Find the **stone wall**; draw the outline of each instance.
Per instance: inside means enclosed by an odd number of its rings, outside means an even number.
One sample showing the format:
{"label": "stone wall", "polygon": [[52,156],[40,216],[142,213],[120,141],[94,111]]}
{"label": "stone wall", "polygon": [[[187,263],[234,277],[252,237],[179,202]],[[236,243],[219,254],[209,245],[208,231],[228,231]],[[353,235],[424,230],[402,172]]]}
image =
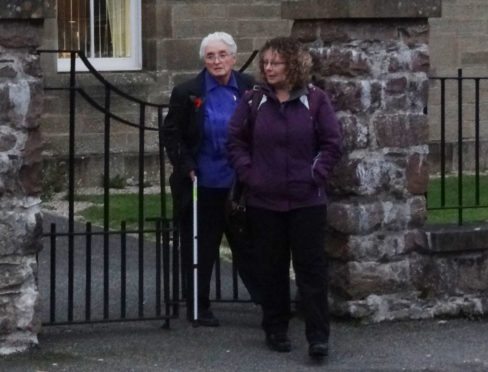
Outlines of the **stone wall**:
{"label": "stone wall", "polygon": [[426,228],[425,234],[418,236],[416,254],[413,259],[415,271],[416,288],[420,290],[421,296],[417,300],[422,306],[425,317],[441,315],[446,316],[458,316],[477,317],[486,316],[488,309],[488,229],[485,224],[480,226],[454,226],[445,227],[439,226]]}
{"label": "stone wall", "polygon": [[37,268],[36,255],[40,248],[41,216],[39,205],[41,159],[41,143],[39,129],[39,119],[42,108],[42,89],[40,64],[36,49],[40,44],[40,36],[42,32],[43,1],[5,1],[0,10],[0,355],[24,350],[37,342],[37,334],[40,328],[40,322],[38,314],[39,298],[36,281],[36,272]]}
{"label": "stone wall", "polygon": [[284,17],[295,19],[292,34],[308,45],[315,58],[314,72],[315,81],[329,93],[342,123],[345,137],[345,155],[335,174],[332,184],[334,196],[329,207],[330,234],[326,245],[331,261],[330,266],[332,305],[332,313],[374,321],[403,318],[420,318],[429,314],[420,302],[421,291],[417,284],[420,263],[417,259],[418,242],[423,235],[421,230],[426,218],[426,203],[424,195],[428,181],[428,121],[424,110],[427,105],[429,60],[429,32],[428,17],[440,15],[440,1],[411,1],[406,9],[401,1],[362,0],[359,12],[359,2],[354,0],[335,0],[284,2]]}

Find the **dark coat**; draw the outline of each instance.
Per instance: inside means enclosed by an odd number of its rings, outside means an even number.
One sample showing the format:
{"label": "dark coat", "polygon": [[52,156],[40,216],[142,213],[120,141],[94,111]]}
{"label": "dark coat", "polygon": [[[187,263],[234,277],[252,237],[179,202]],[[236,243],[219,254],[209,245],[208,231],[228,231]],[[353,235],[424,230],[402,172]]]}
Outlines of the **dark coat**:
{"label": "dark coat", "polygon": [[[197,76],[174,87],[170,99],[170,107],[163,125],[163,142],[170,162],[173,166],[173,172],[170,177],[170,184],[172,193],[175,219],[179,218],[183,210],[191,205],[192,197],[192,184],[189,174],[191,170],[196,170],[196,158],[201,146],[205,111],[205,70],[202,70]],[[251,89],[255,82],[251,76],[234,72],[241,98],[245,91]]]}
{"label": "dark coat", "polygon": [[288,101],[281,103],[269,86],[261,86],[261,100],[250,135],[248,119],[252,116],[249,102],[255,94],[259,94],[259,89],[246,94],[238,104],[229,123],[229,138],[228,149],[230,160],[239,177],[248,187],[247,202],[249,206],[278,211],[286,211],[299,208],[326,204],[325,187],[333,168],[341,157],[342,130],[329,99],[325,92],[315,87],[305,88],[292,92]]}

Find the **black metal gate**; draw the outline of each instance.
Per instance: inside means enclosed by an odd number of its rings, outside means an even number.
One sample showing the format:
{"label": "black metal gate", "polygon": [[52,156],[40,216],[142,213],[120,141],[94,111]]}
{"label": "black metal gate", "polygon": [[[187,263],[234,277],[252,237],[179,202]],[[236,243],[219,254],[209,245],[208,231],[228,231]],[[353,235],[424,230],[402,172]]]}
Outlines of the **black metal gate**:
{"label": "black metal gate", "polygon": [[[69,96],[68,184],[67,197],[69,208],[67,219],[45,214],[44,220],[50,223],[44,233],[44,250],[38,255],[39,285],[44,307],[49,309],[42,324],[49,325],[164,319],[164,325],[169,327],[170,320],[178,317],[180,304],[183,298],[184,275],[181,276],[178,231],[167,208],[166,191],[166,168],[160,128],[163,122],[163,114],[168,105],[149,103],[128,95],[107,81],[90,63],[81,51],[42,50],[41,53],[70,53],[71,65],[68,87],[45,87],[46,90],[66,91]],[[79,97],[104,116],[103,157],[104,161],[103,184],[103,226],[98,227],[89,222],[82,224],[75,221],[75,198],[77,194],[75,178],[76,109]],[[137,226],[132,227],[122,220],[117,230],[110,226],[110,173],[111,128],[114,123],[131,126],[138,130],[138,215]],[[159,144],[159,186],[160,202],[158,215],[148,216],[144,209],[145,159],[145,136],[146,132],[157,132]],[[219,302],[250,302],[249,297],[239,295],[245,292],[232,260],[229,256],[216,262],[211,301]],[[77,81],[75,63],[77,55],[92,74],[104,87],[103,105],[97,102]],[[139,120],[134,122],[112,112],[111,103],[114,95],[137,107]],[[157,125],[151,124],[146,113],[150,109],[156,112]],[[245,69],[255,56],[255,51],[240,71]]]}
{"label": "black metal gate", "polygon": [[[39,269],[39,287],[49,309],[49,318],[42,321],[45,325],[135,320],[162,319],[168,327],[170,319],[178,317],[179,287],[179,258],[177,233],[166,207],[166,187],[165,158],[159,129],[163,121],[163,111],[168,105],[149,103],[130,96],[108,82],[94,69],[81,51],[44,50],[40,53],[70,53],[71,67],[69,78],[69,87],[46,87],[45,90],[65,90],[69,96],[68,187],[67,196],[69,208],[67,220],[49,216],[44,217],[51,222],[49,231],[45,231],[43,237],[49,242],[38,257]],[[94,110],[98,110],[104,117],[103,157],[104,161],[103,184],[103,227],[92,227],[92,223],[80,224],[75,222],[74,214],[75,192],[75,143],[76,107],[79,96],[85,100]],[[114,122],[134,127],[138,130],[138,216],[137,227],[128,227],[125,221],[121,221],[119,229],[110,228],[110,169],[111,129]],[[157,132],[159,141],[160,185],[159,193],[161,201],[157,215],[149,216],[144,211],[145,157],[145,132]],[[91,74],[104,86],[104,98],[102,105],[77,84],[75,65],[77,55],[81,59]],[[111,112],[111,102],[114,95],[138,107],[139,119],[136,123]],[[149,108],[157,111],[157,126],[148,124],[145,113]]]}

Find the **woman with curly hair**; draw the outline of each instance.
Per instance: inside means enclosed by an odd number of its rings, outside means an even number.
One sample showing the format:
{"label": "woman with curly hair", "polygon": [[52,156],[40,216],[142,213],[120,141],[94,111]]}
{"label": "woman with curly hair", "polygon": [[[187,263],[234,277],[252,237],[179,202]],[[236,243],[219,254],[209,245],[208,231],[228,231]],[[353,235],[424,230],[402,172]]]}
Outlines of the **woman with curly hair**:
{"label": "woman with curly hair", "polygon": [[305,318],[305,331],[311,357],[325,357],[328,353],[329,323],[327,292],[327,265],[324,247],[326,222],[326,184],[335,165],[341,157],[342,131],[326,93],[308,83],[312,57],[294,38],[278,37],[266,42],[260,51],[259,60],[260,73],[263,83],[244,95],[237,107],[229,123],[229,139],[228,146],[230,161],[240,179],[247,187],[246,206],[253,246],[258,253],[262,292],[263,327],[267,346],[274,351],[287,352],[291,350],[291,343],[287,334],[290,316],[289,266],[292,259]]}

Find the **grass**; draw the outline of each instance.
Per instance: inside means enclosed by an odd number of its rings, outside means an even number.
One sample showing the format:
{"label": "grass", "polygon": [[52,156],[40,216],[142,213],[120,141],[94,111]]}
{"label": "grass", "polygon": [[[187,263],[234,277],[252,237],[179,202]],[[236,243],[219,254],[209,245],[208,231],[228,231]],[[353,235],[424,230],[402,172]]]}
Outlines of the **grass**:
{"label": "grass", "polygon": [[[483,206],[488,206],[488,177],[487,175],[480,176],[480,198],[478,204],[475,198],[476,192],[476,181],[475,176],[469,175],[463,176],[462,191],[462,206],[469,207],[479,205]],[[441,224],[458,223],[458,209],[444,209],[440,210],[428,210],[428,223]],[[445,208],[454,207],[459,206],[458,195],[459,186],[457,177],[446,177],[445,182]],[[428,193],[427,198],[428,208],[437,208],[441,207],[441,178],[431,178],[429,182]],[[463,218],[463,222],[475,222],[488,221],[488,207],[481,208],[468,208],[463,210],[462,214]]]}
{"label": "grass", "polygon": [[[128,229],[137,229],[138,225],[138,194],[117,194],[110,195],[109,204],[109,225],[111,229],[120,229],[120,221],[125,220]],[[86,201],[96,204],[78,213],[86,220],[91,222],[96,225],[103,226],[103,195],[76,195],[75,201]],[[152,218],[160,215],[160,194],[150,194],[144,196],[144,210],[145,218]],[[227,240],[224,235],[222,243],[221,257],[230,261],[232,256]],[[167,216],[172,216],[172,207],[171,196],[166,194]],[[150,229],[154,228],[154,222],[146,222],[145,226]],[[148,233],[147,238],[152,239],[152,235]]]}
{"label": "grass", "polygon": [[[115,194],[110,196],[109,203],[109,215],[110,219],[109,224],[110,228],[119,229],[121,221],[126,221],[127,228],[134,228],[138,226],[139,212],[139,207],[138,194]],[[86,220],[98,225],[103,225],[103,215],[104,211],[103,204],[103,195],[77,195],[75,201],[87,201],[96,204],[78,213]],[[144,219],[159,217],[161,213],[160,211],[161,199],[159,194],[149,194],[144,196]],[[170,195],[166,195],[166,200],[167,216],[171,216],[172,212],[172,205]],[[154,222],[146,222],[146,226],[150,227],[154,227]]]}
{"label": "grass", "polygon": [[[112,229],[120,229],[120,221],[126,221],[128,228],[136,228],[138,224],[138,194],[110,194],[109,224]],[[436,224],[458,224],[458,209],[447,209],[431,210],[430,208],[441,208],[441,178],[431,178],[429,182],[427,201],[429,209],[427,223]],[[86,220],[98,225],[103,225],[103,195],[77,195],[76,201],[88,201],[96,204],[78,213]],[[445,177],[445,208],[458,206],[458,184],[457,177]],[[463,176],[463,207],[476,206],[475,193],[475,176]],[[144,195],[144,219],[160,216],[160,194],[155,194]],[[463,210],[463,223],[488,221],[488,207],[481,208],[468,208]],[[488,206],[488,175],[482,175],[480,179],[480,197],[479,204]],[[171,196],[166,194],[167,216],[171,216],[172,212]],[[146,222],[146,226],[151,228],[155,225],[151,222]]]}

